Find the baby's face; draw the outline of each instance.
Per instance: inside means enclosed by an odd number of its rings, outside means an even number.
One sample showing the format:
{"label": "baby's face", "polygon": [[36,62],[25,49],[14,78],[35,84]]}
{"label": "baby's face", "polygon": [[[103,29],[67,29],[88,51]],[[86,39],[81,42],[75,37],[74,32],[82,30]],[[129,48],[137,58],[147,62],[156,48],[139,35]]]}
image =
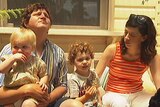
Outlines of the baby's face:
{"label": "baby's face", "polygon": [[12,52],[13,54],[17,53],[21,53],[24,54],[28,59],[30,57],[33,50],[33,47],[29,42],[25,41],[16,41],[14,45],[12,47]]}

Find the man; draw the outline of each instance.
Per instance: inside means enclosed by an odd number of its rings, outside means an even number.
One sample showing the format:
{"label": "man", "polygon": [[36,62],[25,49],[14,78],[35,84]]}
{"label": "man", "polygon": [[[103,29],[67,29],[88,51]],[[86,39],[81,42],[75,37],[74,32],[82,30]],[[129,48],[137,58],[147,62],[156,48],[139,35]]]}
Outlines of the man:
{"label": "man", "polygon": [[[36,84],[32,84],[26,85],[19,87],[16,89],[10,90],[4,87],[0,84],[2,86],[0,89],[0,104],[3,105],[7,104],[12,103],[22,98],[24,98],[28,96],[32,97],[38,100],[39,102],[39,106],[44,106],[42,107],[49,105],[57,107],[59,106],[59,104],[64,100],[62,99],[58,101],[66,92],[67,78],[67,69],[66,62],[64,56],[64,51],[59,47],[58,46],[47,39],[48,31],[51,26],[52,23],[51,16],[48,10],[45,6],[46,5],[39,3],[35,3],[37,4],[28,5],[28,7],[26,8],[22,17],[22,27],[28,28],[32,30],[33,30],[36,35],[37,43],[36,48],[35,55],[39,56],[47,65],[47,69],[49,76],[49,83],[50,81],[49,88],[49,94],[41,91],[40,85]],[[10,44],[7,44],[2,50],[0,54],[0,57],[5,54],[11,54],[11,48]],[[0,74],[0,83],[4,83],[3,82],[4,75]]]}

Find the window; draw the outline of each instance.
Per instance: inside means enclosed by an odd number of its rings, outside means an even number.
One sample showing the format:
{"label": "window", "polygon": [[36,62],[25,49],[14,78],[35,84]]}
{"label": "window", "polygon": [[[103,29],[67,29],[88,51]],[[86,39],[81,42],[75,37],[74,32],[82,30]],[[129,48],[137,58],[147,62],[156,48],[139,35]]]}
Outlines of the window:
{"label": "window", "polygon": [[[0,0],[0,9],[8,9],[23,8],[27,6],[29,4],[39,2],[45,3],[49,8],[50,11],[53,16],[53,28],[63,28],[82,29],[101,29],[108,30],[109,28],[108,26],[110,22],[109,19],[110,19],[108,14],[110,10],[108,9],[111,7],[108,2],[112,0]],[[8,20],[1,20],[0,25],[1,26],[7,27],[8,26],[19,26],[21,21],[20,18],[12,18]]]}
{"label": "window", "polygon": [[[53,19],[54,25],[72,25],[89,26],[99,26],[99,25],[100,1],[98,0],[48,0],[48,2],[40,0],[24,0],[26,1],[18,0],[9,0],[11,1],[7,2],[8,9],[14,9],[12,8],[22,7],[20,8],[26,7],[27,4],[29,4],[37,2],[41,2],[45,3],[51,12]],[[16,24],[17,20],[9,20],[12,24],[13,22],[16,27],[19,24]]]}

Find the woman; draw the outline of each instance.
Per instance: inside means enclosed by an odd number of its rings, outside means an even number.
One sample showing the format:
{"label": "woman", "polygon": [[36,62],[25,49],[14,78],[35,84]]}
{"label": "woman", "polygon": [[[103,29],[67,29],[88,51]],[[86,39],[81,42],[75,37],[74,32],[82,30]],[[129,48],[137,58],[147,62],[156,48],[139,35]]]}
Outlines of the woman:
{"label": "woman", "polygon": [[108,80],[105,87],[106,93],[103,97],[102,100],[104,106],[105,104],[105,107],[147,107],[149,102],[150,96],[142,92],[143,88],[142,83],[143,85],[142,76],[143,74],[149,67],[153,78],[153,80],[157,89],[160,88],[160,70],[159,72],[160,66],[157,65],[160,64],[160,59],[155,48],[157,42],[156,41],[156,30],[154,25],[152,21],[148,16],[142,15],[137,15],[131,14],[127,22],[126,21],[124,37],[122,38],[120,42],[113,44],[109,45],[105,50],[100,59],[96,68],[96,71],[98,74],[100,78],[106,66],[110,68],[108,78]]}

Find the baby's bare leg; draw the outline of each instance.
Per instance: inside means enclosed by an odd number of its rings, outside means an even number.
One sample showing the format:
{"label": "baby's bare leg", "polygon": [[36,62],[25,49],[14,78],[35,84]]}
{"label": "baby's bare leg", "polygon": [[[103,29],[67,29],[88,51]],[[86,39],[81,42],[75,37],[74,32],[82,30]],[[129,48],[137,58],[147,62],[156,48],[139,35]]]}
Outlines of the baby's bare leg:
{"label": "baby's bare leg", "polygon": [[21,107],[37,107],[37,101],[31,98],[24,100]]}

